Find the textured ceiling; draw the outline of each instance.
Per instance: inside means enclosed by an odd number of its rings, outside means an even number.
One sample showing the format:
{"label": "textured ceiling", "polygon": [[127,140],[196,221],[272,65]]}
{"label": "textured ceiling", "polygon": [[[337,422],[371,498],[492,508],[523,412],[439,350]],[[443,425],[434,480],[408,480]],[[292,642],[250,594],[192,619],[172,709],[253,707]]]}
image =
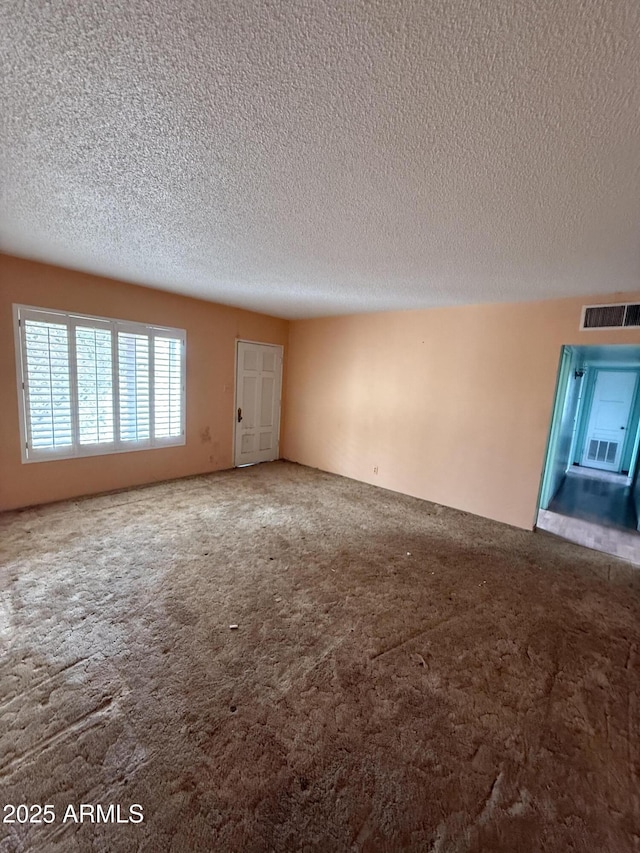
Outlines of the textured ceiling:
{"label": "textured ceiling", "polygon": [[6,252],[288,317],[631,290],[640,287],[640,3],[636,0],[265,0],[68,0],[0,0],[0,51],[3,63],[0,240]]}

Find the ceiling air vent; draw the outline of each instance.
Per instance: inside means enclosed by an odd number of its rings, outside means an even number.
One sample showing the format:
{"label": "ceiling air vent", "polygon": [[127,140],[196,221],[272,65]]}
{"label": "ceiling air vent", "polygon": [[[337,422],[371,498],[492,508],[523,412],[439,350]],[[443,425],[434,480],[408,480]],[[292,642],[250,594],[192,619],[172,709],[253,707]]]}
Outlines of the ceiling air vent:
{"label": "ceiling air vent", "polygon": [[640,304],[628,304],[627,309],[624,326],[628,327],[640,327]]}
{"label": "ceiling air vent", "polygon": [[606,305],[584,306],[580,329],[609,329],[632,328],[640,328],[640,304],[619,304]]}

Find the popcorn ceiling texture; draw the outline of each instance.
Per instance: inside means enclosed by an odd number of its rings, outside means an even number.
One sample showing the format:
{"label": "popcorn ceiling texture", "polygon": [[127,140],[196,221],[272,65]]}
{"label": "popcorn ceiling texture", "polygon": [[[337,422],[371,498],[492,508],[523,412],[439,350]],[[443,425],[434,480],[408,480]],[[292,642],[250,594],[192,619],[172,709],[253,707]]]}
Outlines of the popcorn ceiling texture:
{"label": "popcorn ceiling texture", "polygon": [[3,0],[0,38],[3,69],[0,228],[4,251],[285,317],[634,290],[640,278],[640,4],[635,0],[507,0],[497,3],[465,0],[340,2],[333,0],[279,2],[120,0],[55,3],[38,0]]}

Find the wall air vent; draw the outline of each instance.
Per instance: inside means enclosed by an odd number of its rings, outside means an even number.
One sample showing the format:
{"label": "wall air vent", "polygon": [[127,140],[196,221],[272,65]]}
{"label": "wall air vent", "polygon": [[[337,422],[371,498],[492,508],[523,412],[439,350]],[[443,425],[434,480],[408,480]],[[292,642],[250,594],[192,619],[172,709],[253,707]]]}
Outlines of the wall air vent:
{"label": "wall air vent", "polygon": [[640,328],[640,304],[631,304],[620,303],[616,304],[587,306],[583,308],[580,328],[584,330],[597,329],[609,329]]}

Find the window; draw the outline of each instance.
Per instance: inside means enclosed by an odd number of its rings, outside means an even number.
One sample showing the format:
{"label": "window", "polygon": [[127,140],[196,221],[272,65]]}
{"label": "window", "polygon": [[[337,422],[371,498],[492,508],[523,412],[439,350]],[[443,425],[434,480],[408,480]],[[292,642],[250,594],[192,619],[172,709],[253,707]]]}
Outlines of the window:
{"label": "window", "polygon": [[15,314],[23,461],[28,462],[117,452],[185,443],[185,331],[95,317],[89,317],[23,306],[14,306]]}

